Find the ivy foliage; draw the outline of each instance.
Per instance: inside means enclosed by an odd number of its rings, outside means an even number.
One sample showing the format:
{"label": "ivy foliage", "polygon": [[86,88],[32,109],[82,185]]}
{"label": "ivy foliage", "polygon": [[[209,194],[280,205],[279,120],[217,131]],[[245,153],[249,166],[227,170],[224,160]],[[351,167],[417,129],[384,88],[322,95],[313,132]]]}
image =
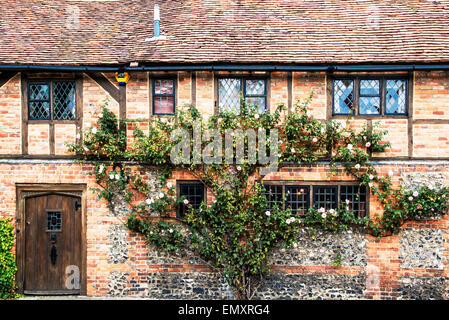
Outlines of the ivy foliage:
{"label": "ivy foliage", "polygon": [[11,218],[6,218],[4,219],[0,219],[0,299],[10,299],[18,297],[15,292],[16,288],[14,280],[17,269],[14,255],[12,251],[14,244],[14,227],[11,223]]}
{"label": "ivy foliage", "polygon": [[[398,232],[404,220],[446,214],[448,189],[437,190],[424,187],[408,192],[393,187],[390,175],[380,175],[370,160],[371,153],[384,151],[391,146],[384,139],[387,131],[378,129],[378,123],[355,130],[349,121],[323,121],[315,119],[309,109],[310,100],[298,101],[288,113],[284,105],[279,105],[274,112],[259,114],[256,108],[242,101],[239,114],[231,112],[221,112],[205,120],[194,106],[178,109],[175,117],[151,118],[147,134],[135,128],[133,142],[126,147],[126,134],[121,128],[122,122],[137,122],[118,118],[103,105],[97,125],[86,130],[82,141],[70,145],[69,149],[81,155],[83,160],[92,163],[99,197],[106,199],[112,210],[120,201],[125,201],[129,212],[125,223],[129,230],[143,234],[148,242],[170,252],[188,251],[220,273],[234,290],[236,297],[249,299],[253,297],[270,267],[268,256],[273,249],[280,246],[288,248],[294,246],[301,227],[312,227],[337,232],[356,227],[378,237]],[[311,163],[323,158],[330,159],[332,164],[329,175],[346,173],[358,181],[361,186],[366,186],[384,208],[382,216],[358,217],[350,210],[349,204],[337,210],[312,207],[304,216],[294,216],[290,209],[270,204],[266,196],[259,164],[255,164],[245,158],[237,164],[226,164],[222,151],[211,147],[210,129],[217,129],[222,136],[231,129],[235,134],[232,141],[234,149],[240,138],[249,147],[249,137],[241,132],[251,129],[264,135],[269,147],[276,142],[279,147],[279,166],[286,162],[298,164]],[[167,182],[174,170],[185,170],[207,187],[209,201],[203,203],[195,210],[185,198],[176,199],[174,186]],[[175,163],[169,158],[178,141],[172,137],[178,129],[197,130],[205,139],[195,140],[195,133],[189,136],[189,146],[192,151],[199,145],[210,157],[218,157],[219,162],[207,164],[195,162],[195,152],[191,153],[189,163]],[[148,166],[158,167],[162,188],[155,196],[146,177]],[[173,214],[181,205],[187,208],[186,218],[178,220]],[[275,128],[279,133],[277,141],[272,140],[269,132]]]}

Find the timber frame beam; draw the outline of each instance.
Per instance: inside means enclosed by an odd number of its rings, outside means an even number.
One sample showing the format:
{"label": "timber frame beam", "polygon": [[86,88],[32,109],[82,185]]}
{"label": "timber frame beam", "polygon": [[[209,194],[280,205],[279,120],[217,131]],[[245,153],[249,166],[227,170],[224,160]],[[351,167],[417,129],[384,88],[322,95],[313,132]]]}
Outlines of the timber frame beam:
{"label": "timber frame beam", "polygon": [[5,71],[0,73],[0,88],[4,85],[13,77],[17,74],[17,72],[11,71]]}

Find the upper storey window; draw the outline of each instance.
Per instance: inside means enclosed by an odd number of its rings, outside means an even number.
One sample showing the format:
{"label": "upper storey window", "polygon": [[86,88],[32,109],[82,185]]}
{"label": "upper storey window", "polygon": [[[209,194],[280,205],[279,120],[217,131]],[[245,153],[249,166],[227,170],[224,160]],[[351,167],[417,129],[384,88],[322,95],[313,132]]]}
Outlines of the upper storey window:
{"label": "upper storey window", "polygon": [[28,100],[28,114],[30,120],[76,120],[76,96],[75,81],[50,81],[48,82],[30,82],[28,86],[28,91],[29,95]]}
{"label": "upper storey window", "polygon": [[267,98],[266,79],[234,78],[218,78],[218,99],[219,111],[228,111],[238,113],[240,112],[240,99],[243,98],[247,104],[255,106],[257,110],[261,113],[266,110]]}
{"label": "upper storey window", "polygon": [[385,78],[345,78],[339,79],[337,78],[333,80],[333,115],[346,115],[350,114],[362,116],[379,115],[407,115],[408,103],[407,94],[408,96],[408,83],[407,79],[393,78],[383,77]]}
{"label": "upper storey window", "polygon": [[153,115],[173,115],[175,112],[175,79],[153,79]]}

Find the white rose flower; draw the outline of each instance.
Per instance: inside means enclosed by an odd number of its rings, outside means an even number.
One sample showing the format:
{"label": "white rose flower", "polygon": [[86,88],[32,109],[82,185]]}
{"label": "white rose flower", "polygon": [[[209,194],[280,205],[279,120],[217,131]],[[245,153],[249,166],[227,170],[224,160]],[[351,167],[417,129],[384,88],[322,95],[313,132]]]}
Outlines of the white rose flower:
{"label": "white rose flower", "polygon": [[188,199],[184,199],[183,202],[185,205],[188,205],[189,203]]}
{"label": "white rose flower", "polygon": [[259,114],[257,112],[254,117],[256,118],[254,119],[259,119]]}
{"label": "white rose flower", "polygon": [[407,199],[410,201],[413,201],[414,198],[411,196]]}
{"label": "white rose flower", "polygon": [[266,211],[265,214],[265,215],[269,217],[271,215],[270,211]]}
{"label": "white rose flower", "polygon": [[360,169],[360,164],[356,164],[355,167],[356,169]]}
{"label": "white rose flower", "polygon": [[350,209],[350,207],[348,206],[346,206],[346,210],[349,211]]}
{"label": "white rose flower", "polygon": [[114,174],[110,174],[109,177],[112,181],[113,180],[115,176]]}
{"label": "white rose flower", "polygon": [[103,116],[102,112],[101,114],[100,112],[98,115],[99,118],[102,118]]}
{"label": "white rose flower", "polygon": [[241,171],[241,167],[239,166],[236,167],[237,171]]}
{"label": "white rose flower", "polygon": [[295,153],[296,152],[294,148],[291,148],[291,153]]}
{"label": "white rose flower", "polygon": [[159,199],[162,199],[164,197],[164,193],[160,192],[162,193],[159,193]]}
{"label": "white rose flower", "polygon": [[325,212],[321,214],[321,215],[324,220],[327,216]]}
{"label": "white rose flower", "polygon": [[352,150],[353,149],[353,145],[352,144],[348,144],[347,147],[348,150]]}
{"label": "white rose flower", "polygon": [[290,218],[286,220],[286,223],[288,226],[291,222]]}
{"label": "white rose flower", "polygon": [[97,128],[93,127],[92,129],[92,133],[95,134],[97,133]]}
{"label": "white rose flower", "polygon": [[88,152],[89,150],[85,145],[83,148],[85,152]]}
{"label": "white rose flower", "polygon": [[99,169],[99,173],[102,173],[104,169],[104,166],[102,165],[100,165]]}
{"label": "white rose flower", "polygon": [[372,145],[370,144],[372,143],[368,142],[364,145],[368,148]]}
{"label": "white rose flower", "polygon": [[416,191],[413,192],[413,197],[417,197],[418,196],[418,192]]}
{"label": "white rose flower", "polygon": [[374,175],[370,174],[369,177],[370,180],[373,180],[374,179]]}
{"label": "white rose flower", "polygon": [[322,207],[318,209],[318,213],[324,213],[325,212],[325,208],[323,207]]}
{"label": "white rose flower", "polygon": [[116,174],[115,177],[116,180],[119,180],[120,179],[120,175],[118,174]]}
{"label": "white rose flower", "polygon": [[173,229],[169,229],[169,231],[168,229],[169,233],[173,233]]}
{"label": "white rose flower", "polygon": [[150,205],[155,202],[154,201],[152,198],[148,198],[147,200],[146,198],[146,202],[149,206]]}
{"label": "white rose flower", "polygon": [[371,182],[369,183],[368,184],[370,188],[373,187],[373,183]]}
{"label": "white rose flower", "polygon": [[348,206],[350,204],[350,200],[348,199],[346,199],[345,202]]}
{"label": "white rose flower", "polygon": [[318,140],[315,136],[312,140],[315,144]]}

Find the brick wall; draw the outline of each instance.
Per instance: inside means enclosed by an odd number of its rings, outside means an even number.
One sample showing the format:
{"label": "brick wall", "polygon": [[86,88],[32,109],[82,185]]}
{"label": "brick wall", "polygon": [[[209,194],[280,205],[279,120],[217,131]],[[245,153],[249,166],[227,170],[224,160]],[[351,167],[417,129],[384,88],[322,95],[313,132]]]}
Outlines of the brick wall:
{"label": "brick wall", "polygon": [[[232,294],[227,286],[198,261],[188,256],[173,257],[148,246],[141,236],[126,231],[115,214],[108,211],[104,202],[98,201],[89,188],[94,186],[91,177],[84,175],[91,168],[57,158],[67,154],[64,143],[74,141],[76,130],[75,124],[55,124],[55,160],[6,159],[21,153],[21,108],[20,75],[16,76],[0,88],[0,158],[0,216],[16,217],[16,183],[47,184],[82,183],[87,185],[87,287],[89,295],[138,295],[154,298],[230,298]],[[278,250],[272,255],[273,269],[259,295],[260,298],[340,298],[407,299],[416,297],[445,298],[447,289],[448,218],[437,221],[423,221],[405,224],[400,235],[379,239],[356,233],[333,235],[323,233],[314,241],[306,236],[300,238],[298,248],[287,251]],[[433,158],[449,158],[446,130],[449,123],[440,122],[447,118],[445,110],[449,72],[416,72],[414,76],[413,119],[380,118],[381,127],[389,130],[388,140],[392,143],[392,150],[378,157],[388,157],[389,161],[377,164],[378,171],[385,176],[391,168],[394,172],[394,184],[410,183],[410,176],[418,172],[420,183],[431,183],[435,178],[431,175],[437,172],[442,183],[448,184],[449,163],[444,159],[432,163]],[[197,108],[206,115],[213,115],[215,98],[214,74],[210,72],[195,72],[196,82],[192,84],[192,73],[183,72],[178,75],[177,99],[179,106],[190,104],[195,97]],[[320,73],[292,72],[291,97],[293,102],[299,98],[306,99],[313,90],[312,111],[318,119],[327,119],[326,74]],[[126,89],[126,102],[127,116],[133,119],[150,117],[149,73],[133,73]],[[285,167],[265,178],[269,180],[308,181],[349,181],[353,178],[341,174],[329,179],[327,165]],[[98,110],[108,93],[89,76],[83,75],[83,128],[89,128],[97,119],[91,114]],[[30,155],[49,155],[49,125],[32,123],[28,127],[28,146]],[[290,75],[284,71],[271,74],[269,93],[271,111],[279,103],[289,104],[288,80]],[[428,159],[394,162],[395,157],[407,157],[409,153],[409,121],[416,121],[412,127],[413,137],[412,156]],[[372,198],[369,203],[371,215],[382,210],[379,205]],[[109,96],[109,108],[119,116],[119,104]],[[355,119],[350,122],[358,129],[367,123],[365,119]],[[193,179],[185,173],[177,173],[172,181]],[[342,262],[340,267],[332,267],[336,254],[341,252]],[[213,196],[208,192],[207,201],[212,202]],[[106,77],[115,84],[112,73]],[[154,193],[159,188],[154,183]]]}

